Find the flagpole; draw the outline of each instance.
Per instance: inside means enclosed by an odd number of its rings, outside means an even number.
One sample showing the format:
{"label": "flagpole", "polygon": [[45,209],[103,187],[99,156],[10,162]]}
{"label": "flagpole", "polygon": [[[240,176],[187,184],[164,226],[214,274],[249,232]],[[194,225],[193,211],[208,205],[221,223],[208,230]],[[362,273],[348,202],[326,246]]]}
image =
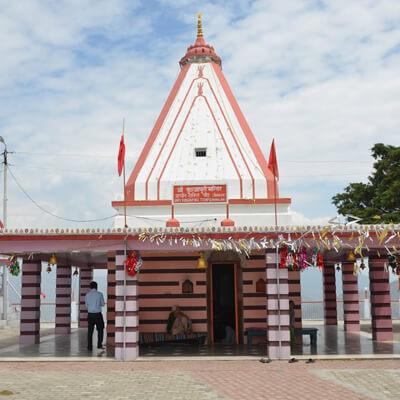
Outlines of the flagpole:
{"label": "flagpole", "polygon": [[276,177],[275,164],[273,168],[274,170],[274,198],[275,216],[275,226],[278,226],[277,221],[277,195],[276,190],[277,192],[276,181]]}
{"label": "flagpole", "polygon": [[275,224],[276,228],[278,226],[277,221],[277,177],[278,179],[277,162],[275,149],[274,138],[271,145],[268,167],[271,171],[272,169],[274,180],[274,202],[275,220]]}
{"label": "flagpole", "polygon": [[[127,223],[126,208],[126,193],[125,176],[125,161],[124,159],[123,168],[123,181],[124,199],[124,227],[126,228],[128,227]],[[122,133],[124,137],[125,121],[125,117],[123,120],[123,131]]]}

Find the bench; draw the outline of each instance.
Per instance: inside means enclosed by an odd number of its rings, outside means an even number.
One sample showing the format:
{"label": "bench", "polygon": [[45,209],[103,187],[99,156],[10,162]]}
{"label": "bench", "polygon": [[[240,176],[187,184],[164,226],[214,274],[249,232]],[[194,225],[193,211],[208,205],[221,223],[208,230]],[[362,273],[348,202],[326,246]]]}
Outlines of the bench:
{"label": "bench", "polygon": [[247,342],[248,346],[251,346],[252,344],[252,340],[253,336],[266,336],[267,334],[267,330],[262,328],[248,328],[246,332],[247,334]]}
{"label": "bench", "polygon": [[185,334],[173,335],[168,335],[163,332],[155,332],[151,333],[139,333],[139,345],[150,345],[175,344],[187,344],[202,345],[206,342],[207,334],[205,333],[193,333],[189,336]]}
{"label": "bench", "polygon": [[316,328],[295,328],[294,330],[295,336],[308,335],[310,336],[310,344],[314,346],[317,345],[317,333],[318,329]]}

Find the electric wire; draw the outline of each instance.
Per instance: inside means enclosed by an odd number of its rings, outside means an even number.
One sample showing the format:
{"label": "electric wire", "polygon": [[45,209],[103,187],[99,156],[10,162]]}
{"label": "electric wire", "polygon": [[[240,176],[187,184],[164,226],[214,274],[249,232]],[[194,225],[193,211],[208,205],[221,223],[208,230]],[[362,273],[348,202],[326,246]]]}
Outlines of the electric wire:
{"label": "electric wire", "polygon": [[47,210],[38,204],[26,191],[18,181],[8,166],[7,165],[7,169],[16,184],[19,188],[30,201],[38,208],[45,213],[61,220],[72,222],[90,222],[103,221],[108,220],[114,218],[120,214],[116,213],[116,214],[106,217],[86,220],[76,219],[67,218],[59,216]]}
{"label": "electric wire", "polygon": [[[7,165],[7,169],[13,179],[19,188],[30,201],[38,208],[45,213],[56,218],[66,221],[73,222],[90,222],[103,221],[111,219],[123,215],[119,213],[116,213],[110,216],[101,218],[85,220],[74,219],[62,217],[55,214],[39,205],[29,194],[22,186],[18,181],[15,176]],[[150,221],[166,223],[166,220],[129,214],[127,216]],[[189,221],[184,221],[187,223],[194,223],[201,224],[207,222],[216,221],[216,218],[210,218],[206,219]]]}
{"label": "electric wire", "polygon": [[28,169],[49,170],[53,171],[64,172],[82,174],[106,175],[113,175],[115,178],[115,173],[107,172],[83,171],[85,170],[74,170],[55,168],[51,168],[32,165],[27,164],[21,165],[16,164],[12,164],[13,167],[22,168],[23,168],[27,167]]}
{"label": "electric wire", "polygon": [[[298,163],[321,164],[327,164],[334,163],[341,164],[339,163],[354,164],[368,164],[372,165],[374,161],[368,161],[346,160],[292,160],[280,159],[280,163]],[[112,159],[116,156],[108,155],[79,154],[54,153],[43,153],[31,152],[15,151],[14,154],[24,154],[36,156],[63,157],[79,157],[86,158],[84,157],[101,158],[108,158]],[[128,158],[135,158],[133,157],[125,156]]]}

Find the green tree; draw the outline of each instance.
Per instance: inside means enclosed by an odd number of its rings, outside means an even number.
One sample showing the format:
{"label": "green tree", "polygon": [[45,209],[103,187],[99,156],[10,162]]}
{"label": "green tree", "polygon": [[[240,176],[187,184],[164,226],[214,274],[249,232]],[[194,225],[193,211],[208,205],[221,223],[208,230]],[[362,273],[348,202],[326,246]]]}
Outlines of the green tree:
{"label": "green tree", "polygon": [[332,201],[341,215],[351,214],[360,218],[362,224],[388,223],[392,222],[396,223],[400,223],[400,147],[378,143],[370,149],[375,160],[373,165],[374,169],[373,173],[368,177],[368,183],[351,183],[345,188],[343,193],[339,193],[332,197]]}

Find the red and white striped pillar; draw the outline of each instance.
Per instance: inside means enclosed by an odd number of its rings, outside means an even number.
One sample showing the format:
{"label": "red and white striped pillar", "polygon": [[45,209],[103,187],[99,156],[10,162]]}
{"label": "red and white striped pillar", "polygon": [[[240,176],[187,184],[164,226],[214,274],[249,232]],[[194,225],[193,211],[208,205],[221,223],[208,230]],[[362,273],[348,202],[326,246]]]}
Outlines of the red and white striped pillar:
{"label": "red and white striped pillar", "polygon": [[88,312],[85,303],[85,298],[86,294],[90,291],[90,283],[93,278],[93,271],[89,267],[86,269],[81,268],[80,271],[79,301],[79,316],[78,327],[88,327]]}
{"label": "red and white striped pillar", "polygon": [[125,271],[125,265],[123,264],[125,260],[124,251],[116,251],[116,275],[115,320],[115,358],[119,360],[134,360],[139,356],[138,338],[139,334],[138,329],[139,322],[138,303],[138,294],[137,275],[133,277],[128,276]]}
{"label": "red and white striped pillar", "polygon": [[297,328],[302,328],[302,321],[301,298],[301,271],[288,271],[289,293],[289,300],[293,301],[295,305],[295,321],[294,326],[297,330]]}
{"label": "red and white striped pillar", "polygon": [[347,331],[360,331],[359,299],[358,286],[358,274],[354,275],[353,273],[354,269],[354,262],[345,260],[346,261],[342,261],[342,270],[343,292],[343,303],[344,325],[344,329]]}
{"label": "red and white striped pillar", "polygon": [[376,255],[369,257],[369,272],[371,301],[371,318],[372,336],[373,340],[384,341],[393,341],[393,332],[391,306],[390,286],[389,277],[389,272],[385,270],[384,265],[388,263],[387,259],[380,258]]}
{"label": "red and white striped pillar", "polygon": [[56,277],[56,307],[55,330],[55,334],[66,334],[71,332],[71,265],[61,265],[57,264]]}
{"label": "red and white striped pillar", "polygon": [[287,268],[281,269],[277,269],[277,257],[276,250],[272,249],[266,249],[266,284],[267,306],[267,321],[268,325],[267,330],[268,357],[272,359],[286,359],[290,358],[290,331],[289,308],[289,295],[288,272]]}
{"label": "red and white striped pillar", "polygon": [[116,255],[115,252],[108,252],[107,267],[107,340],[107,346],[115,346],[115,300],[116,278],[116,268],[115,259]]}
{"label": "red and white striped pillar", "polygon": [[24,260],[22,267],[21,298],[20,329],[20,344],[38,344],[40,341],[40,301],[41,279],[41,274],[42,266],[40,260]]}
{"label": "red and white striped pillar", "polygon": [[324,309],[325,325],[337,325],[337,307],[336,288],[335,265],[331,262],[325,260],[323,271],[323,285],[324,305]]}

